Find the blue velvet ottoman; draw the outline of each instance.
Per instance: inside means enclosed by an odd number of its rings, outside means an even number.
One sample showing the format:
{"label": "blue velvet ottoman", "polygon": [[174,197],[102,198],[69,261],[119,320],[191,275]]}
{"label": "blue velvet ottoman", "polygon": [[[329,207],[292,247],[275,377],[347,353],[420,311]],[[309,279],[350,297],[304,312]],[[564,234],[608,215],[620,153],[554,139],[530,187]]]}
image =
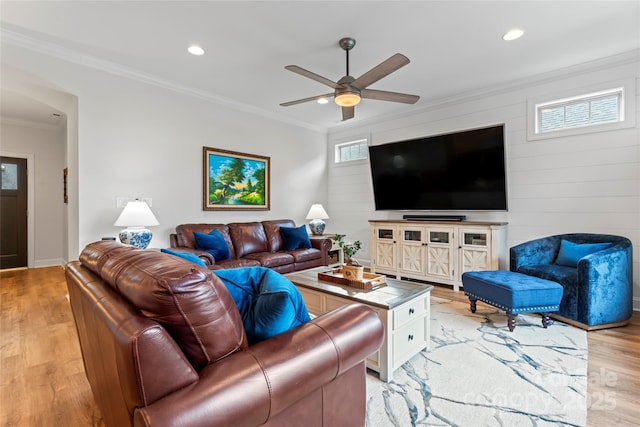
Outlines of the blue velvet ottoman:
{"label": "blue velvet ottoman", "polygon": [[558,311],[563,294],[563,287],[556,282],[505,270],[466,272],[461,276],[465,295],[469,297],[471,313],[476,313],[476,301],[481,301],[505,311],[508,316],[508,326],[510,331],[515,330],[515,320],[518,314],[529,312],[542,313],[542,325],[546,329],[549,323],[549,313]]}

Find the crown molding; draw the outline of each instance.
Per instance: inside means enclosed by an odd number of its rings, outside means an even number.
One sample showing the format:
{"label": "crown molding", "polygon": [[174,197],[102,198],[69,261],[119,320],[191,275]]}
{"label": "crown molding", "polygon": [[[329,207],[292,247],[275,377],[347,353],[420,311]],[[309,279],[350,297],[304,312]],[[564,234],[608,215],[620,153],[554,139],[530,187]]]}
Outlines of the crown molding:
{"label": "crown molding", "polygon": [[5,116],[0,116],[0,123],[4,125],[10,125],[38,129],[52,131],[57,131],[63,129],[66,125],[66,120],[62,121],[58,124],[50,124],[36,121],[21,119],[14,118]]}
{"label": "crown molding", "polygon": [[232,100],[180,84],[109,61],[86,55],[65,47],[60,46],[54,43],[30,36],[13,29],[8,29],[4,25],[1,29],[0,38],[3,42],[14,46],[33,51],[82,66],[94,69],[124,78],[176,92],[214,104],[295,126],[326,134],[328,130],[327,128],[296,120],[249,105]]}

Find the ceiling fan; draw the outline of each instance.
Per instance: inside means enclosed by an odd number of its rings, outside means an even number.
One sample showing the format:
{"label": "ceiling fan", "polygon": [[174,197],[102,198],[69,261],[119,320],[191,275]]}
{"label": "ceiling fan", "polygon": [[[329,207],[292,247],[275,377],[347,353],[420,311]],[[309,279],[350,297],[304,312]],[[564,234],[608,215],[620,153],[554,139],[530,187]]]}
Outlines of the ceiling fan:
{"label": "ceiling fan", "polygon": [[395,92],[367,89],[367,87],[409,63],[409,59],[404,55],[397,53],[357,78],[349,76],[349,51],[355,46],[356,40],[350,37],[340,38],[339,45],[346,53],[346,75],[336,82],[294,65],[286,65],[286,69],[326,85],[334,89],[334,92],[282,103],[281,106],[289,106],[311,101],[328,98],[333,96],[336,104],[342,107],[342,115],[343,121],[354,117],[354,107],[360,102],[361,98],[413,104],[419,100],[419,96]]}

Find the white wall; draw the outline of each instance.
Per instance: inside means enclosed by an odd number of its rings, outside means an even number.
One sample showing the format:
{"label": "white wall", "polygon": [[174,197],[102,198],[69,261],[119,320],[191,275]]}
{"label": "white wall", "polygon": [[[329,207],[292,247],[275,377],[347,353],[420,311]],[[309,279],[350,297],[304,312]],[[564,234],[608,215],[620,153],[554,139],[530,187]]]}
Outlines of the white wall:
{"label": "white wall", "polygon": [[[116,206],[116,197],[152,197],[153,210],[160,223],[153,231],[152,248],[169,246],[169,235],[180,222],[223,222],[289,218],[302,225],[310,205],[315,202],[326,203],[326,134],[296,127],[217,104],[206,98],[189,96],[177,91],[125,78],[40,53],[11,46],[3,46],[3,63],[33,75],[74,96],[78,103],[67,110],[69,121],[66,152],[69,174],[70,198],[77,192],[78,214],[75,220],[71,200],[68,214],[69,258],[73,259],[87,243],[108,236],[116,236],[120,228],[112,226],[120,211]],[[203,160],[201,155],[204,146],[267,156],[271,157],[271,211],[202,211]],[[77,151],[72,145],[77,136]],[[77,122],[77,135],[75,131],[72,122]],[[77,229],[77,242],[72,240]]]}
{"label": "white wall", "polygon": [[[638,83],[640,62],[636,56],[613,59],[605,65],[601,62],[592,67],[577,67],[569,72],[545,76],[513,88],[431,107],[414,115],[373,123],[361,123],[352,127],[335,129],[329,135],[328,153],[332,156],[335,144],[368,136],[372,145],[410,138],[505,123],[509,212],[443,212],[451,214],[466,214],[468,220],[507,221],[507,247],[542,236],[574,232],[607,233],[629,237],[634,244],[634,307],[640,309],[640,130],[640,91]],[[531,141],[527,139],[527,100],[548,94],[552,99],[570,89],[588,88],[626,79],[634,83],[635,110],[627,112],[636,124],[632,128],[565,137]],[[334,165],[330,156],[328,184],[330,222],[327,227],[348,235],[347,240],[362,240],[365,245],[357,257],[369,264],[369,219],[400,219],[403,214],[428,212],[405,212],[375,211],[369,166],[366,161],[349,166]]]}
{"label": "white wall", "polygon": [[0,127],[0,154],[15,157],[28,158],[30,189],[34,193],[28,195],[33,205],[29,207],[31,218],[29,222],[29,241],[38,243],[31,245],[29,253],[29,265],[35,267],[53,265],[60,265],[63,261],[63,222],[64,204],[63,200],[64,138],[64,129],[59,127],[46,126],[25,122],[11,122],[3,121]]}

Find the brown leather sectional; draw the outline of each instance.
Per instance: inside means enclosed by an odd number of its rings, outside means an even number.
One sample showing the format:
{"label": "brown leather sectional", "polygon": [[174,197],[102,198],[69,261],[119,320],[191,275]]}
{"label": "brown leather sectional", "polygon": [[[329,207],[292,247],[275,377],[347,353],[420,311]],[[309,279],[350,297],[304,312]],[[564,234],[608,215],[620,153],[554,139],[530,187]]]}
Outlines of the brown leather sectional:
{"label": "brown leather sectional", "polygon": [[[238,222],[226,224],[181,224],[176,227],[176,232],[170,235],[170,246],[175,250],[196,253],[211,269],[222,268],[231,268],[253,266],[263,266],[284,273],[328,265],[328,253],[332,245],[331,239],[311,239],[312,248],[287,251],[283,250],[283,240],[279,227],[296,227],[295,222],[287,219],[281,220],[269,220],[258,222]],[[224,260],[217,260],[208,252],[196,249],[196,245],[193,233],[195,231],[207,234],[215,229],[219,230],[226,242],[231,256]]]}
{"label": "brown leather sectional", "polygon": [[101,241],[87,245],[77,261],[67,263],[66,276],[71,306],[77,327],[86,374],[106,427],[135,426],[211,427],[222,426],[364,426],[366,409],[365,358],[380,347],[384,334],[381,321],[373,310],[361,304],[347,305],[288,331],[249,346],[241,318],[233,299],[215,272],[182,259],[156,251],[141,250],[112,241]]}

